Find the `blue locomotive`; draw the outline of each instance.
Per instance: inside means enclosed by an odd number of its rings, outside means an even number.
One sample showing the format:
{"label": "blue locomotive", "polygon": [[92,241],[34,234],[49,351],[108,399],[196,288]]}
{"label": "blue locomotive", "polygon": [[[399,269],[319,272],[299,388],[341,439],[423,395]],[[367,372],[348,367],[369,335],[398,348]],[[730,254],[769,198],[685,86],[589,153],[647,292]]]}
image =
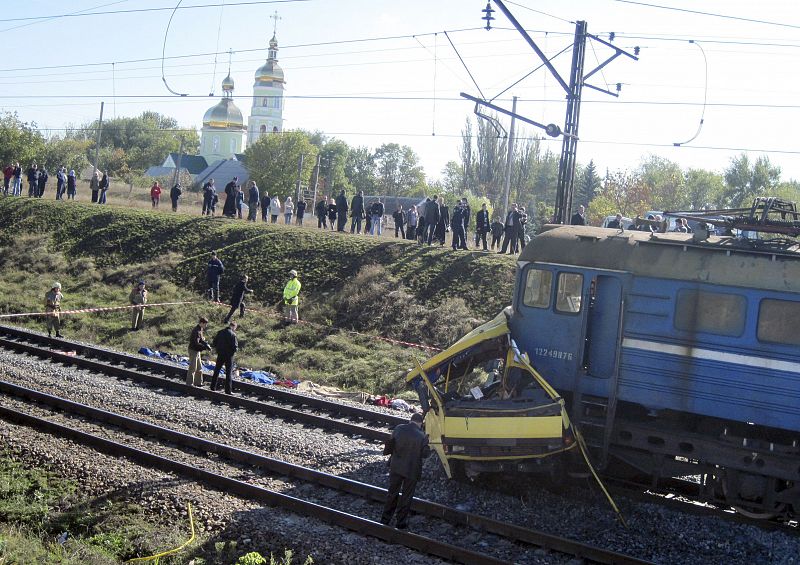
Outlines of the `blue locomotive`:
{"label": "blue locomotive", "polygon": [[566,400],[572,422],[582,430],[596,465],[611,472],[645,475],[655,483],[661,478],[698,476],[700,494],[732,506],[752,517],[788,516],[800,509],[800,250],[794,241],[755,242],[710,234],[656,233],[575,226],[558,226],[541,233],[521,252],[509,326],[513,337],[535,367]]}

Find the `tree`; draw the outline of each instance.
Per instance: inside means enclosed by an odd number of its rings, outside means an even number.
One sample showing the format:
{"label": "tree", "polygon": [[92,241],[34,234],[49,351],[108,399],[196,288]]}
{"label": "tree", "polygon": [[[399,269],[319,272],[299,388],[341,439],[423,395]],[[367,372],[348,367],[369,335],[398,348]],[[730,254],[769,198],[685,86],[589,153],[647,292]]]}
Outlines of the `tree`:
{"label": "tree", "polygon": [[376,165],[378,190],[384,195],[393,196],[399,196],[424,195],[426,186],[423,169],[415,152],[409,146],[401,146],[395,143],[381,145],[374,153],[374,160]]}
{"label": "tree", "polygon": [[686,196],[690,209],[694,210],[713,209],[719,206],[725,188],[724,179],[720,174],[702,169],[689,169],[684,174],[684,184]]}
{"label": "tree", "polygon": [[42,150],[41,159],[49,168],[54,169],[63,165],[69,170],[75,170],[78,174],[90,164],[87,158],[87,151],[89,146],[89,142],[85,140],[64,138],[55,136],[47,140]]}
{"label": "tree", "polygon": [[351,184],[355,192],[362,191],[367,195],[374,194],[377,184],[376,169],[374,156],[368,147],[350,148],[346,157],[344,167],[345,173]]}
{"label": "tree", "polygon": [[614,173],[607,172],[602,189],[592,201],[589,206],[588,214],[590,223],[598,224],[607,216],[619,213],[627,217],[634,217],[642,214],[651,208],[652,196],[651,188],[636,172],[632,173],[626,170],[621,170]]}
{"label": "tree", "polygon": [[725,188],[722,198],[723,206],[732,207],[749,206],[753,196],[768,196],[778,185],[780,181],[780,167],[772,166],[767,156],[760,156],[751,167],[748,156],[742,152],[738,157],[732,158],[730,163],[724,172]]}
{"label": "tree", "polygon": [[[132,171],[145,171],[149,166],[161,164],[169,153],[179,151],[182,137],[184,141],[184,154],[196,154],[199,147],[199,135],[194,129],[181,129],[175,119],[152,111],[147,111],[136,117],[124,117],[103,121],[100,152],[107,148],[114,150],[121,149],[125,166]],[[68,138],[89,141],[88,156],[90,163],[94,158],[94,150],[98,124],[97,120],[67,133]],[[101,161],[100,167],[109,168],[112,175],[120,174],[119,165],[115,164],[115,168]]]}
{"label": "tree", "polygon": [[679,210],[688,207],[688,200],[684,188],[684,173],[678,164],[662,157],[651,155],[642,161],[637,171],[637,177],[649,188],[649,201],[647,205],[649,209],[664,210]]}
{"label": "tree", "polygon": [[446,195],[455,196],[465,192],[464,171],[462,167],[455,161],[448,161],[441,172],[442,176],[441,182],[437,183],[437,193]]}
{"label": "tree", "polygon": [[282,199],[288,196],[294,197],[296,193],[298,172],[298,165],[301,155],[304,156],[300,177],[303,184],[307,183],[316,161],[318,148],[311,143],[307,134],[300,131],[285,131],[280,133],[262,136],[253,144],[248,147],[245,153],[247,165],[251,175],[251,179],[255,180],[261,190],[268,190],[270,195],[276,194]]}
{"label": "tree", "polygon": [[36,128],[36,124],[21,121],[16,113],[5,112],[0,118],[0,141],[0,163],[4,166],[18,161],[24,169],[41,156],[44,145],[44,138]]}
{"label": "tree", "polygon": [[593,200],[597,192],[602,187],[602,180],[597,173],[593,160],[590,160],[588,164],[583,170],[578,180],[575,184],[575,192],[573,202],[579,205],[586,205]]}

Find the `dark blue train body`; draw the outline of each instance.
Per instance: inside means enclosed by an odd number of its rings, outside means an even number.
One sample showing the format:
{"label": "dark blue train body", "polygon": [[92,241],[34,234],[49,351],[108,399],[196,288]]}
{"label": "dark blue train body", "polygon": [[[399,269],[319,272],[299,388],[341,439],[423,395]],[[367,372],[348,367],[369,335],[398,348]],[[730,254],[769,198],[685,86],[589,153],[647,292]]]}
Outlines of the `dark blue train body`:
{"label": "dark blue train body", "polygon": [[694,239],[691,234],[656,234],[564,225],[537,236],[520,256],[511,320],[512,335],[544,377],[567,399],[573,421],[583,430],[598,464],[657,477],[701,474],[704,493],[757,517],[787,514],[800,507],[800,269],[800,255],[795,248],[756,248],[729,238]]}

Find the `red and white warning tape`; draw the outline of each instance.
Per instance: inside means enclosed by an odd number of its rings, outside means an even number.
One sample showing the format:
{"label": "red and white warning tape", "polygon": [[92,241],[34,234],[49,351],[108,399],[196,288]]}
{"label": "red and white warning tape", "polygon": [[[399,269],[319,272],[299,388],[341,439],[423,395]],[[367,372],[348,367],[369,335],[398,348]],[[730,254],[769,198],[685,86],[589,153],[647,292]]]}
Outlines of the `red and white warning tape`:
{"label": "red and white warning tape", "polygon": [[[370,339],[375,339],[396,345],[415,348],[430,351],[443,351],[437,347],[395,339],[377,335],[364,333],[353,330],[301,320],[298,323],[326,330],[338,331]],[[131,305],[108,307],[98,307],[58,311],[59,315],[68,315],[103,312],[129,310],[142,307],[147,308],[184,305],[205,303],[207,301],[182,301],[176,302],[153,303],[142,305]],[[0,314],[0,319],[44,316],[51,316],[53,312],[26,312],[19,313]],[[287,317],[259,308],[249,308],[252,312],[257,312],[267,317],[288,321]],[[215,305],[221,307],[230,308],[230,305],[219,302]]]}
{"label": "red and white warning tape", "polygon": [[[156,303],[141,305],[133,305],[109,307],[100,307],[58,311],[58,315],[65,315],[87,313],[112,311],[132,309],[141,307],[148,308],[163,306],[167,306],[193,304],[199,303],[201,301],[185,301],[181,302],[174,302]],[[28,312],[26,313],[0,314],[0,318],[14,318],[23,317],[50,316],[54,312]]]}

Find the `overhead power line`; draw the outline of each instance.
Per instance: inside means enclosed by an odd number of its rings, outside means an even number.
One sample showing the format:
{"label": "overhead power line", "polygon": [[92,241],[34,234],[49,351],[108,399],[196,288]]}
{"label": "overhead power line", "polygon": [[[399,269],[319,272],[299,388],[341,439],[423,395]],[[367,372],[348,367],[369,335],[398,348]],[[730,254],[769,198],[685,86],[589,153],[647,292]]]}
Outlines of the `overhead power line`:
{"label": "overhead power line", "polygon": [[703,11],[649,3],[632,0],[613,0],[619,3],[627,4],[678,12],[738,21],[768,25],[796,29],[800,29],[800,25],[791,24],[774,21],[757,19]]}
{"label": "overhead power line", "polygon": [[[350,39],[298,44],[281,46],[281,49],[301,48],[360,43],[401,39],[411,39],[415,37],[432,36],[442,31],[422,33]],[[0,72],[17,72],[24,71],[103,66],[110,66],[114,64],[122,64],[161,61],[163,57],[149,57],[136,59],[55,65],[32,67],[2,68]],[[212,56],[221,53],[211,52],[166,56],[164,60],[170,60]],[[259,47],[258,48],[240,49],[236,50],[237,54],[263,51],[267,51],[268,47]],[[478,30],[483,28],[460,28],[462,29],[446,30],[450,33],[454,33]]]}
{"label": "overhead power line", "polygon": [[[114,15],[140,13],[168,11],[172,11],[175,7],[155,7],[153,8],[146,8],[119,10],[114,10],[91,12],[83,12],[67,13],[38,16],[34,16],[11,18],[3,18],[4,22],[47,20],[65,18],[70,18],[103,15]],[[246,2],[229,2],[225,4],[227,7],[238,6],[249,6],[271,4],[278,4],[308,2],[313,0],[255,0]],[[223,4],[219,3],[203,4],[184,6],[178,8],[184,10],[195,9],[218,8]]]}

